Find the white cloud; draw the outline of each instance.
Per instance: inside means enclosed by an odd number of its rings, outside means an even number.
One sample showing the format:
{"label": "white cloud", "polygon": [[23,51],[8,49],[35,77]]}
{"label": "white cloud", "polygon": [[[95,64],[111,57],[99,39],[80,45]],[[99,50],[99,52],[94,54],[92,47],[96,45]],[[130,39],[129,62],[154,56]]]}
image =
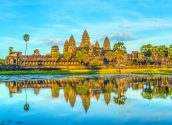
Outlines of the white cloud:
{"label": "white cloud", "polygon": [[131,32],[124,32],[122,33],[113,33],[109,35],[109,39],[112,41],[126,41],[137,40],[138,38],[134,36],[133,35]]}
{"label": "white cloud", "polygon": [[59,38],[54,39],[56,40],[44,39],[40,40],[43,41],[43,44],[48,45],[57,45],[63,43],[63,42],[64,41]]}
{"label": "white cloud", "polygon": [[152,18],[142,18],[136,21],[133,21],[125,20],[121,23],[119,24],[119,28],[120,27],[127,30],[138,31],[153,30],[165,28],[169,28],[172,27],[172,19],[168,19]]}

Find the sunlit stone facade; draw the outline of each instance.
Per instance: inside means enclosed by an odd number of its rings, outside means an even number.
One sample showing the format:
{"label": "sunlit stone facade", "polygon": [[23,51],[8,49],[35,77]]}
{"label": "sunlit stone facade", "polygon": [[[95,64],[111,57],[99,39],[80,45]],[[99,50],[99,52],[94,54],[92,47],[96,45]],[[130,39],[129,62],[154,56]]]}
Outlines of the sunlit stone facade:
{"label": "sunlit stone facade", "polygon": [[104,41],[103,48],[105,51],[111,50],[109,38],[107,36]]}
{"label": "sunlit stone facade", "polygon": [[[59,51],[59,47],[57,46],[56,45],[51,47],[51,51],[49,54],[43,55],[42,55],[38,49],[35,49],[32,55],[24,55],[20,52],[9,52],[9,54],[6,59],[6,64],[13,65],[18,65],[23,67],[34,68],[36,67],[41,68],[39,67],[46,68],[59,68],[61,69],[66,68],[67,65],[74,69],[77,68],[84,68],[81,63],[80,63],[76,57],[77,50],[78,51],[79,51],[83,49],[87,51],[90,57],[90,60],[96,57],[101,60],[103,60],[103,56],[102,54],[103,50],[110,51],[110,42],[106,37],[103,47],[101,48],[97,40],[94,46],[93,44],[92,46],[88,32],[85,30],[82,36],[81,42],[79,46],[80,47],[76,47],[76,43],[75,39],[73,35],[71,35],[69,39],[66,40],[64,44],[63,52],[62,55]],[[66,59],[64,55],[64,53],[72,53],[72,57],[68,62]]]}
{"label": "sunlit stone facade", "polygon": [[[82,35],[81,42],[79,46],[76,46],[76,42],[74,36],[72,35],[64,42],[63,53],[59,53],[59,47],[56,45],[52,46],[50,50],[50,53],[43,55],[41,53],[38,49],[35,49],[32,55],[24,55],[20,52],[14,52],[11,46],[9,50],[9,54],[7,57],[5,61],[8,66],[12,65],[18,66],[24,68],[46,68],[67,69],[77,69],[98,68],[104,69],[109,68],[113,68],[117,67],[117,62],[115,59],[114,54],[113,56],[110,63],[111,54],[115,51],[111,49],[111,46],[109,38],[107,36],[104,40],[102,48],[98,41],[99,40],[96,40],[94,45],[92,45],[88,32],[85,30]],[[125,53],[125,54],[122,59],[118,58],[123,61],[120,65],[121,68],[125,67],[126,68],[146,68],[144,67],[152,68],[156,66],[157,67],[156,62],[145,64],[145,63],[148,58],[142,53],[138,51],[132,51],[131,54]],[[83,50],[86,50],[83,52],[87,53],[88,58],[84,63],[84,60],[80,60],[77,55],[78,51],[79,52]],[[168,60],[166,60],[166,65],[168,66],[172,65],[172,61]],[[152,60],[156,60],[154,55],[153,54],[152,59]],[[106,55],[109,51],[109,60]],[[159,67],[163,66],[159,63]],[[83,55],[80,55],[81,59]]]}

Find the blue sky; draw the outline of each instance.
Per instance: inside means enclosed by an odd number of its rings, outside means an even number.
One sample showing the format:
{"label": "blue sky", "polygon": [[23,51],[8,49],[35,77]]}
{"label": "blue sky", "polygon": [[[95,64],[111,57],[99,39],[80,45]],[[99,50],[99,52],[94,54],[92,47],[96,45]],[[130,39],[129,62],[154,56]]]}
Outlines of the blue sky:
{"label": "blue sky", "polygon": [[64,41],[69,38],[72,33],[75,38],[77,46],[79,45],[83,31],[86,29],[89,33],[92,42],[94,45],[95,40],[99,40],[100,45],[103,46],[103,40],[105,36],[109,36],[111,44],[111,46],[118,41],[123,41],[127,47],[127,51],[130,52],[133,50],[138,50],[144,44],[151,43],[157,45],[164,44],[168,46],[172,43],[172,15],[171,17],[172,9],[172,5],[171,1],[163,0],[50,0],[0,0],[0,58],[5,58],[8,54],[8,47],[13,46],[15,51],[19,51],[24,52],[25,44],[23,40],[23,34],[28,33],[31,37],[29,42],[28,49],[28,54],[32,54],[35,49],[39,49],[41,54],[50,53],[50,49],[52,45],[59,45],[61,53],[63,49]]}

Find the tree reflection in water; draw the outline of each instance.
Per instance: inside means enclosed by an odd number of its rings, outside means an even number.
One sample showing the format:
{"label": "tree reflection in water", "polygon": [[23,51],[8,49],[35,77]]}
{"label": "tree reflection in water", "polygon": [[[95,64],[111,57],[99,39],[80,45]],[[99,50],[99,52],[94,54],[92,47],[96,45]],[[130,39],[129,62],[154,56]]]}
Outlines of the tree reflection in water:
{"label": "tree reflection in water", "polygon": [[25,89],[25,96],[26,102],[24,106],[24,110],[27,111],[31,110],[30,109],[30,107],[27,101],[27,92],[25,87],[24,91]]}
{"label": "tree reflection in water", "polygon": [[[158,98],[166,99],[168,97],[172,95],[172,78],[167,77],[163,76],[164,77],[154,76],[145,76],[127,77],[123,76],[125,77],[95,77],[97,78],[91,77],[92,78],[86,77],[74,77],[66,79],[54,80],[44,80],[22,81],[15,81],[6,83],[6,84],[9,89],[10,96],[11,98],[14,93],[20,93],[23,88],[25,91],[26,104],[24,105],[24,109],[25,111],[29,111],[30,107],[27,101],[27,94],[26,89],[29,88],[33,88],[35,95],[38,95],[40,91],[40,88],[49,88],[51,89],[52,97],[57,98],[59,97],[59,91],[61,87],[63,90],[64,97],[67,103],[69,103],[72,108],[75,106],[76,98],[77,94],[81,98],[83,107],[86,113],[88,111],[91,103],[91,99],[94,98],[98,101],[101,95],[103,95],[105,104],[109,105],[110,103],[114,103],[119,105],[123,105],[125,104],[127,99],[126,94],[125,94],[128,89],[132,89],[132,91],[142,90],[141,91],[143,92],[140,93],[143,98],[151,100],[151,99]],[[112,98],[112,94],[113,96],[114,94],[113,99]]]}
{"label": "tree reflection in water", "polygon": [[152,99],[153,97],[153,91],[151,87],[150,82],[148,82],[147,84],[146,82],[146,87],[143,89],[142,96],[147,99]]}

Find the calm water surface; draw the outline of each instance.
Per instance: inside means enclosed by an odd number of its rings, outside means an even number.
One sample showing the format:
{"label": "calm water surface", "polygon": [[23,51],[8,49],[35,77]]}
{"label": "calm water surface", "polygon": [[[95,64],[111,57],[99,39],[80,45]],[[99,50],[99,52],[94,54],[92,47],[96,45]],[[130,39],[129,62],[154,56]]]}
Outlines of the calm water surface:
{"label": "calm water surface", "polygon": [[33,125],[37,124],[44,125],[58,125],[107,125],[122,125],[126,124],[133,125],[147,125],[151,124],[162,125],[160,124],[168,125],[172,125],[172,76],[148,75],[103,75],[105,76],[97,75],[74,76],[58,75],[36,75],[30,76],[24,75],[26,76],[0,76],[0,125]]}

